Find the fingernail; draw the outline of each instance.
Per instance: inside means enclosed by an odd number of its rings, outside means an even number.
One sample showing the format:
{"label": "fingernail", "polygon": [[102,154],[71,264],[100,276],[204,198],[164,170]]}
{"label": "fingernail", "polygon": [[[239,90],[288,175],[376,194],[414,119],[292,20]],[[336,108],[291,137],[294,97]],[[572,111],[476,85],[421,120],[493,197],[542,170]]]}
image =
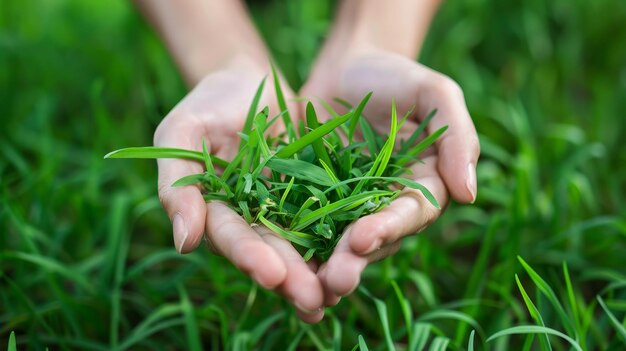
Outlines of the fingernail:
{"label": "fingernail", "polygon": [[376,238],[367,250],[365,250],[364,254],[368,254],[380,248],[382,242],[380,238]]}
{"label": "fingernail", "polygon": [[322,308],[320,307],[316,309],[312,310],[307,309],[302,307],[299,303],[295,302],[294,301],[294,306],[300,311],[306,314],[314,314],[318,313],[322,311]]}
{"label": "fingernail", "polygon": [[475,163],[469,163],[468,166],[468,171],[466,181],[466,186],[471,195],[471,203],[474,203],[476,199],[477,186],[476,179],[476,168],[474,164]]}
{"label": "fingernail", "polygon": [[187,228],[183,219],[180,214],[176,214],[172,222],[173,224],[174,240],[176,249],[178,253],[182,253],[183,248],[188,235]]}

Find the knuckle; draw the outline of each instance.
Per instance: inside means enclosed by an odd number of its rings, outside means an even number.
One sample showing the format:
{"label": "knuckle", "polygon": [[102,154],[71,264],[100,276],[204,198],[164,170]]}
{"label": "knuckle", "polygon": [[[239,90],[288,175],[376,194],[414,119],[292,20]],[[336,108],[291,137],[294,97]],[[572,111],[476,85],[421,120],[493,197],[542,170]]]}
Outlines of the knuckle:
{"label": "knuckle", "polygon": [[168,205],[170,201],[170,197],[172,190],[172,189],[169,183],[165,182],[166,181],[159,180],[157,187],[158,191],[158,196],[159,200],[163,206],[167,209]]}
{"label": "knuckle", "polygon": [[454,96],[463,97],[463,91],[460,85],[453,79],[446,75],[442,74],[438,74],[434,82],[436,89],[444,93],[450,94]]}

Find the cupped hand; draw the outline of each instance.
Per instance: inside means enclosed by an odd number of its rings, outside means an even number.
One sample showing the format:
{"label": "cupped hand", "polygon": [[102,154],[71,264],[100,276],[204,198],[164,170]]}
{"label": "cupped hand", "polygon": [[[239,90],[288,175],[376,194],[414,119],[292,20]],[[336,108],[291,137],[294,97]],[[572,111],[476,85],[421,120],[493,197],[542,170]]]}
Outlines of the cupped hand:
{"label": "cupped hand", "polygon": [[[475,169],[480,150],[477,134],[465,103],[462,90],[453,80],[414,61],[396,54],[380,52],[352,56],[329,65],[319,64],[300,94],[316,103],[319,98],[330,103],[334,97],[340,97],[355,105],[369,92],[374,92],[363,114],[379,132],[389,132],[391,104],[395,100],[399,116],[414,107],[412,114],[398,134],[398,139],[407,139],[411,133],[432,110],[437,109],[437,113],[426,127],[427,134],[447,125],[448,129],[437,141],[435,145],[423,154],[422,163],[415,163],[411,166],[412,178],[427,187],[443,208],[447,205],[449,194],[458,201],[464,203],[474,202],[477,193]],[[384,258],[399,250],[401,238],[421,231],[441,214],[441,210],[429,203],[420,191],[406,188],[390,205],[379,212],[359,219],[346,230],[328,261],[319,268],[318,274],[325,288],[325,305],[335,305],[340,297],[349,294],[358,286],[361,273],[368,263]]]}
{"label": "cupped hand", "polygon": [[[220,202],[205,203],[199,188],[195,186],[171,187],[175,181],[185,176],[203,172],[202,164],[192,161],[177,159],[158,159],[158,187],[159,197],[172,222],[175,246],[178,252],[186,253],[196,248],[204,236],[213,251],[224,256],[263,287],[276,290],[295,306],[301,319],[307,322],[318,322],[323,316],[323,292],[321,283],[315,273],[317,267],[307,264],[293,246],[280,236],[261,226],[252,227],[242,218],[225,204]],[[167,115],[157,128],[154,138],[155,146],[202,150],[202,139],[206,141],[209,151],[221,158],[229,160],[236,154],[240,140],[238,134],[243,128],[248,109],[258,86],[267,73],[262,70],[229,68],[208,75]],[[268,80],[259,106],[270,106],[270,116],[278,111],[273,86]]]}

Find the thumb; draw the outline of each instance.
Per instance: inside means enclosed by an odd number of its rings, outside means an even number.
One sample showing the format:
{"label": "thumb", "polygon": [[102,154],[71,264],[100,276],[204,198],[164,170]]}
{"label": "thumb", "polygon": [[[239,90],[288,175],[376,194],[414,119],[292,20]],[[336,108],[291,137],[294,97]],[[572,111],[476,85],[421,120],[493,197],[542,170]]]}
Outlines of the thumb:
{"label": "thumb", "polygon": [[[206,204],[198,186],[192,185],[177,187],[171,186],[175,181],[185,176],[203,172],[203,167],[198,163],[189,160],[173,159],[158,159],[158,190],[159,198],[167,213],[172,223],[175,248],[180,253],[188,253],[198,246],[203,236],[206,217]],[[188,134],[178,129],[174,131],[170,129],[163,130],[163,123],[159,129],[165,133],[155,133],[155,145],[188,149],[196,149],[187,137],[179,137]]]}
{"label": "thumb", "polygon": [[204,225],[206,218],[206,205],[203,197],[198,187],[191,185],[180,187],[171,187],[176,180],[188,175],[202,172],[202,167],[195,164],[191,161],[167,159],[168,160],[158,160],[159,175],[158,179],[158,188],[159,198],[167,213],[172,223],[173,229],[174,242],[176,249],[179,253],[186,253],[191,251],[197,247],[201,241],[204,230]]}

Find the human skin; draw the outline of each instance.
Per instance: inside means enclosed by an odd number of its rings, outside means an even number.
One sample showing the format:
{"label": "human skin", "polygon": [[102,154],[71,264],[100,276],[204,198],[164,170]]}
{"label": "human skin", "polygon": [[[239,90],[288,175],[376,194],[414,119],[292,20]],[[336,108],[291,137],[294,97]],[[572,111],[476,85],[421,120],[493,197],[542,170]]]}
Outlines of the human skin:
{"label": "human skin", "polygon": [[[410,1],[401,0],[386,2],[375,1],[345,0],[341,5],[336,22],[313,68],[310,78],[300,92],[301,96],[308,98],[315,103],[320,100],[329,101],[338,96],[356,105],[368,91],[373,93],[364,114],[378,131],[388,130],[388,118],[392,99],[396,104],[400,115],[414,107],[414,111],[399,134],[399,138],[406,138],[432,110],[437,109],[437,113],[426,128],[429,134],[446,125],[448,129],[426,153],[422,163],[416,163],[411,167],[413,179],[428,187],[443,209],[448,202],[449,195],[461,203],[474,203],[477,191],[475,167],[480,151],[477,134],[466,106],[461,88],[450,78],[415,62],[431,19],[438,6],[438,1]],[[349,294],[358,286],[361,273],[367,264],[391,255],[399,249],[401,239],[424,229],[440,215],[441,211],[430,204],[418,190],[404,189],[403,194],[390,205],[379,212],[359,219],[346,230],[329,260],[319,268],[318,273],[325,291],[325,306],[337,304],[340,297]]]}
{"label": "human skin", "polygon": [[[476,196],[475,166],[479,151],[476,133],[466,108],[460,88],[448,78],[413,61],[439,1],[394,0],[389,2],[346,0],[341,3],[333,29],[315,64],[310,78],[301,91],[300,96],[328,101],[337,96],[358,102],[369,90],[374,92],[365,114],[369,116],[388,116],[392,97],[402,112],[416,105],[415,113],[402,132],[408,134],[431,109],[438,108],[439,112],[428,128],[429,133],[446,124],[449,129],[424,159],[425,163],[412,166],[415,179],[430,189],[443,207],[448,202],[448,191],[460,202],[472,202]],[[319,267],[313,262],[306,263],[289,242],[264,227],[250,227],[238,214],[219,202],[205,203],[199,188],[194,186],[170,187],[174,181],[186,175],[202,172],[202,165],[191,161],[174,159],[158,160],[159,174],[159,196],[172,222],[176,249],[181,253],[191,252],[205,238],[213,251],[224,256],[266,289],[273,289],[293,304],[300,318],[305,322],[316,323],[324,317],[323,307],[336,304],[340,297],[348,294],[358,286],[360,275],[367,264],[397,251],[402,237],[419,231],[437,218],[442,211],[431,206],[418,191],[407,190],[389,206],[376,214],[362,218],[348,228],[328,262]],[[134,0],[160,34],[192,90],[163,120],[155,132],[154,145],[201,150],[202,138],[206,140],[211,152],[227,160],[234,155],[249,104],[260,81],[270,73],[267,50],[250,21],[244,5],[240,1],[198,0],[175,2],[164,0]],[[273,86],[266,87],[260,104],[277,113]],[[388,118],[370,120],[380,131],[389,127]],[[289,108],[297,119],[302,114],[302,106],[292,101]],[[287,99],[295,95],[287,88]]]}

